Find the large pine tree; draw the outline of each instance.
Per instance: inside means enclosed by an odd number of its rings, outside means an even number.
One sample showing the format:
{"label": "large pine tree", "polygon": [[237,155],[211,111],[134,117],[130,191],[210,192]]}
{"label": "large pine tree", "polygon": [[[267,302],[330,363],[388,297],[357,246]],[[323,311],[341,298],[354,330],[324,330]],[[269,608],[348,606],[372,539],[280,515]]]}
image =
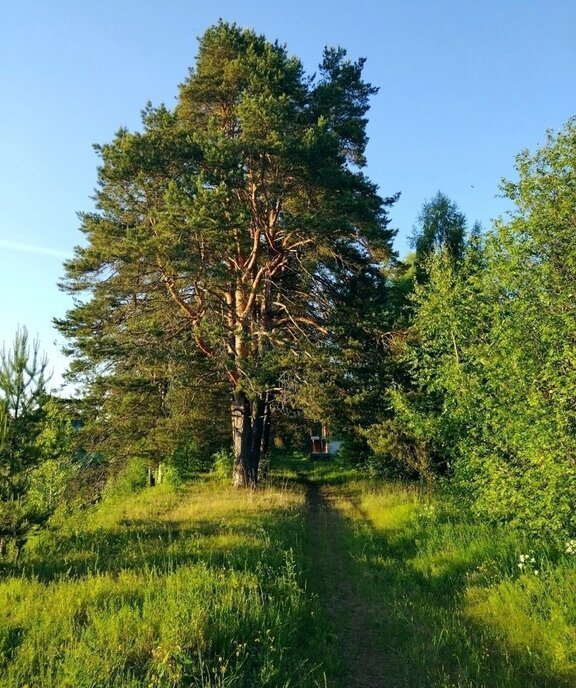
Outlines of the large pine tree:
{"label": "large pine tree", "polygon": [[297,365],[302,352],[328,336],[332,316],[359,275],[377,274],[379,265],[390,258],[392,235],[385,210],[395,199],[379,197],[376,186],[364,175],[368,99],[377,90],[362,80],[363,60],[351,63],[342,49],[326,49],[317,78],[306,76],[299,60],[288,55],[284,46],[222,21],[202,35],[195,66],[181,87],[176,110],[147,107],[143,114],[143,132],[119,131],[112,143],[97,147],[101,160],[95,212],[82,215],[82,230],[88,242],[66,264],[65,289],[79,297],[75,306],[59,324],[84,367],[106,366],[108,376],[118,367],[152,358],[159,348],[170,354],[170,341],[176,342],[180,358],[184,346],[194,367],[203,355],[215,378],[230,388],[235,485],[255,486],[269,403],[282,366]]}

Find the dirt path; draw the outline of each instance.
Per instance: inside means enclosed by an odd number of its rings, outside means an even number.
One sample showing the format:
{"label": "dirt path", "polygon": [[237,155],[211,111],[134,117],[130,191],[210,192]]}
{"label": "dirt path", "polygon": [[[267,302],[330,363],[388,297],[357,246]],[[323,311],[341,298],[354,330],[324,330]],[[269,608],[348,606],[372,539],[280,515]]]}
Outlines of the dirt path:
{"label": "dirt path", "polygon": [[348,563],[349,555],[345,546],[345,521],[334,505],[334,494],[329,489],[302,478],[307,490],[308,515],[311,553],[310,587],[318,594],[337,639],[339,651],[347,674],[342,679],[342,685],[348,688],[391,688],[394,684],[386,681],[386,669],[392,650],[382,646],[374,627],[376,616],[369,600],[361,596],[353,578],[350,574]]}

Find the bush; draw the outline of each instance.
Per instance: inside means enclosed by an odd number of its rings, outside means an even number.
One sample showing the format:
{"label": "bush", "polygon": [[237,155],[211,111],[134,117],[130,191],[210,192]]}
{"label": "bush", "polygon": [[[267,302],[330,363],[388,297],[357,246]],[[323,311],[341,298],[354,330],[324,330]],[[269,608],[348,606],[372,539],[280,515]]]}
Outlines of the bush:
{"label": "bush", "polygon": [[193,439],[188,442],[180,445],[175,449],[169,462],[179,480],[184,481],[191,479],[195,474],[207,472],[213,468],[214,458],[197,440]]}
{"label": "bush", "polygon": [[121,471],[108,482],[104,491],[105,496],[122,496],[129,495],[148,485],[148,462],[141,457],[134,456],[128,459]]}
{"label": "bush", "polygon": [[427,441],[414,432],[407,428],[401,420],[395,418],[373,426],[367,432],[367,437],[375,456],[369,460],[369,468],[378,474],[391,476],[425,477],[430,478],[434,473],[432,467],[431,450]]}
{"label": "bush", "polygon": [[223,481],[229,481],[231,478],[233,473],[234,459],[232,452],[228,449],[222,449],[213,455],[213,473],[216,478]]}

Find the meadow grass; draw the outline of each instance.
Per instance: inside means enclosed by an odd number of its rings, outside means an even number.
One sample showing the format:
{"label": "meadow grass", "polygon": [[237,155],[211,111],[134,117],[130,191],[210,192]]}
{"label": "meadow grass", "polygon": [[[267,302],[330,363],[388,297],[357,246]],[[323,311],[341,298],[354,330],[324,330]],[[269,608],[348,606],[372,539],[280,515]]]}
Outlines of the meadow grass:
{"label": "meadow grass", "polygon": [[[100,504],[71,514],[62,514],[28,544],[21,562],[2,562],[0,584],[0,688],[260,687],[283,688],[345,687],[348,676],[339,644],[338,601],[317,573],[343,561],[349,581],[374,639],[386,651],[381,684],[398,688],[548,688],[576,685],[576,555],[551,550],[510,530],[476,523],[440,495],[417,485],[378,481],[335,462],[311,462],[299,456],[277,461],[272,479],[256,492],[237,491],[209,477],[179,488],[165,485],[128,494],[110,493]],[[336,535],[323,542],[325,531],[312,532],[310,489],[329,511]],[[342,615],[355,605],[343,602]]]}
{"label": "meadow grass", "polygon": [[181,489],[162,486],[127,496],[107,498],[101,505],[67,517],[31,542],[21,563],[6,566],[0,586],[0,687],[75,688],[201,686],[324,686],[330,649],[325,648],[326,633],[315,601],[306,590],[300,569],[305,543],[302,489],[274,483],[254,493],[246,493],[205,480]]}
{"label": "meadow grass", "polygon": [[382,670],[388,685],[423,687],[543,688],[576,685],[576,557],[554,552],[502,527],[498,528],[468,521],[458,509],[445,504],[438,495],[413,485],[360,480],[337,491],[335,502],[347,525],[346,536],[350,557],[350,575],[356,579],[363,595],[372,601],[374,613],[372,621],[382,644],[391,649],[389,665]]}

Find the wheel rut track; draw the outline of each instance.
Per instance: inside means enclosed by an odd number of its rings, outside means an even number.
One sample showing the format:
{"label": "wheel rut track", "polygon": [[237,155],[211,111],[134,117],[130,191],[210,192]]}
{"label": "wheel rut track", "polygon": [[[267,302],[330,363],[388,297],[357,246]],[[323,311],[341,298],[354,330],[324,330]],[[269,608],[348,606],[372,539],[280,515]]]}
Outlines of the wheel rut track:
{"label": "wheel rut track", "polygon": [[[362,596],[351,572],[350,555],[345,546],[345,532],[349,526],[334,504],[336,496],[331,489],[299,476],[306,490],[306,496],[310,549],[309,587],[318,595],[338,644],[339,655],[342,659],[345,673],[341,680],[341,685],[346,688],[393,688],[394,683],[386,681],[386,668],[390,660],[391,648],[384,646],[374,628],[375,611],[369,600]],[[350,499],[352,506],[356,509],[357,505]]]}

